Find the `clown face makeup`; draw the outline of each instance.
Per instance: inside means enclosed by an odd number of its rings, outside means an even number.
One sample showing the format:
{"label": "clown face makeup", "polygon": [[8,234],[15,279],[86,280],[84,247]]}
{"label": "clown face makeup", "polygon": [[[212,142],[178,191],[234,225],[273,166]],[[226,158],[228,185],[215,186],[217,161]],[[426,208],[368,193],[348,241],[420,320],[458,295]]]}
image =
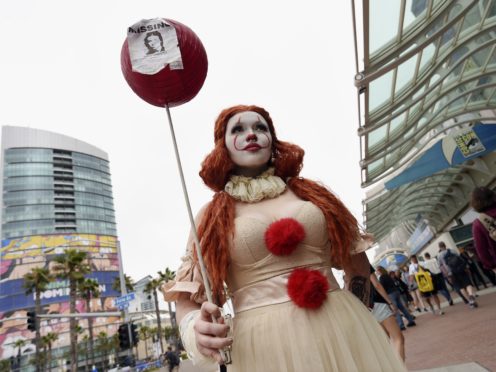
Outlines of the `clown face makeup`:
{"label": "clown face makeup", "polygon": [[237,174],[248,176],[255,176],[262,172],[267,168],[272,152],[272,137],[267,123],[263,117],[256,112],[249,111],[239,113],[230,118],[227,124],[225,139],[226,146],[231,159],[236,165],[235,170]]}

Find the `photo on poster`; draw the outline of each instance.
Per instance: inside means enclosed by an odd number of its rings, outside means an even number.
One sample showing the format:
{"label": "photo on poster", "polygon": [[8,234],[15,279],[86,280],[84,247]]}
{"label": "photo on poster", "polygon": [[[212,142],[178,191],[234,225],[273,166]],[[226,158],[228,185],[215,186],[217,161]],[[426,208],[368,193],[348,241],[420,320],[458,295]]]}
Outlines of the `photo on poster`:
{"label": "photo on poster", "polygon": [[169,65],[170,70],[183,69],[182,59],[176,31],[173,25],[160,18],[143,20],[129,27],[127,38],[131,62],[133,71],[144,74],[153,75]]}

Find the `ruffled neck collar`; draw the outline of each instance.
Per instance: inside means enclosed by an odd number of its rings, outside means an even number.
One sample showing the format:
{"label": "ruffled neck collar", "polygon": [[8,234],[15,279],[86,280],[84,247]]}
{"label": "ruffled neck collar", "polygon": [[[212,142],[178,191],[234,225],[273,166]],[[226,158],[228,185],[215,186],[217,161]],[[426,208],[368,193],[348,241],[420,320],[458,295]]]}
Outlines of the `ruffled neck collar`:
{"label": "ruffled neck collar", "polygon": [[277,197],[285,191],[286,185],[284,181],[279,177],[274,175],[275,168],[271,167],[257,177],[249,177],[237,175],[232,175],[226,185],[224,190],[235,199],[243,202],[252,203],[260,201],[264,199]]}

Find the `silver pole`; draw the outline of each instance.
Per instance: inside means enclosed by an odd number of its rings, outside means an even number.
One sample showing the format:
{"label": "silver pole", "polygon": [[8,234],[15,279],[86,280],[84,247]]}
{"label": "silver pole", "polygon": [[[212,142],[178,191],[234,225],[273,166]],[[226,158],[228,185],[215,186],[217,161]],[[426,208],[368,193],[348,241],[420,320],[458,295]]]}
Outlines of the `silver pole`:
{"label": "silver pole", "polygon": [[[186,204],[194,240],[196,251],[205,289],[208,302],[214,303],[213,300],[209,279],[202,255],[202,252],[192,211],[187,189],[179,153],[176,139],[171,116],[169,107],[166,103],[165,107],[167,114],[172,140],[174,148],[177,165],[181,181],[182,189]],[[226,363],[230,363],[231,360],[229,352],[221,349],[219,351],[223,359]],[[217,323],[216,319],[212,315],[212,322]]]}
{"label": "silver pole", "polygon": [[[119,264],[119,274],[121,291],[121,295],[127,295],[127,289],[125,283],[125,279],[123,267],[123,263],[121,251],[120,241],[117,241],[117,249]],[[132,354],[132,333],[130,323],[128,322],[129,316],[127,307],[123,310],[124,314],[124,320],[127,325],[128,333],[128,337],[130,342],[130,346],[128,350],[128,356],[131,360]]]}

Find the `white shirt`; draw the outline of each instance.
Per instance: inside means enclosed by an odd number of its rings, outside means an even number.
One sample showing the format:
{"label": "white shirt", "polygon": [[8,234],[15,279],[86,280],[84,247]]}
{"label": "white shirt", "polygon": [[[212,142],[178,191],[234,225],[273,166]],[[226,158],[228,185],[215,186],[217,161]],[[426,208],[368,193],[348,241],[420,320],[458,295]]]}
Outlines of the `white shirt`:
{"label": "white shirt", "polygon": [[412,263],[409,266],[409,275],[415,275],[418,271],[418,264]]}
{"label": "white shirt", "polygon": [[431,259],[424,261],[421,266],[429,271],[430,271],[431,274],[437,274],[441,273],[441,270],[437,261],[435,258],[431,258]]}

